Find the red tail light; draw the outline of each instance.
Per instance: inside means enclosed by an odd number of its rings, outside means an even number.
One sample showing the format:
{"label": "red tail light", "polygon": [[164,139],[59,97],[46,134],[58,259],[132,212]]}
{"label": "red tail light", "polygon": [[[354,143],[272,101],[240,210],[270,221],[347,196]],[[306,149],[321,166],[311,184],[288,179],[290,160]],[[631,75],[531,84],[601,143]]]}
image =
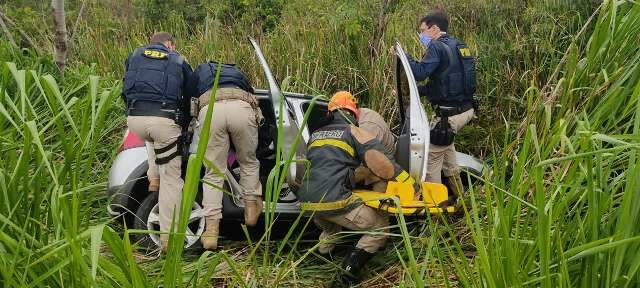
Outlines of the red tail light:
{"label": "red tail light", "polygon": [[127,130],[125,134],[125,136],[122,143],[118,149],[118,153],[129,149],[145,146],[145,141],[133,133],[128,130]]}

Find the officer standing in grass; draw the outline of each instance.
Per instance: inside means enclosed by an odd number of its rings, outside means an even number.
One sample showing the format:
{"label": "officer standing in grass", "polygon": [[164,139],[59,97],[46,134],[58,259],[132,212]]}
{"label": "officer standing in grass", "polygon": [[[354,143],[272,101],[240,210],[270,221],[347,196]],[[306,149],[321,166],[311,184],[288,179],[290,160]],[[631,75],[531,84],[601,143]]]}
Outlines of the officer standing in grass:
{"label": "officer standing in grass", "polygon": [[297,197],[302,203],[303,210],[314,212],[314,221],[321,230],[319,252],[324,255],[330,253],[334,247],[335,234],[341,231],[342,227],[353,230],[373,232],[369,234],[363,234],[356,246],[344,259],[342,270],[334,280],[332,287],[349,287],[357,282],[362,268],[386,242],[386,228],[389,224],[386,216],[380,211],[365,205],[360,198],[352,194],[355,185],[354,170],[363,163],[378,177],[385,180],[393,179],[399,182],[414,183],[413,179],[390,157],[386,155],[384,146],[371,134],[353,124],[357,123],[360,113],[355,99],[350,92],[339,91],[331,99],[328,106],[330,123],[318,129],[311,135],[308,145],[307,159],[310,163],[310,172],[297,193]]}
{"label": "officer standing in grass", "polygon": [[122,96],[126,103],[127,123],[130,130],[138,136],[151,144],[158,168],[159,184],[159,202],[160,230],[166,234],[161,234],[162,248],[166,249],[168,235],[174,215],[179,215],[179,208],[184,183],[181,177],[181,150],[183,145],[182,128],[188,123],[187,118],[191,94],[187,90],[186,84],[191,77],[192,69],[182,56],[176,52],[176,42],[174,37],[166,32],[157,32],[151,37],[149,45],[137,48],[127,59],[125,63],[125,72]]}
{"label": "officer standing in grass", "polygon": [[[221,69],[210,128],[210,136],[205,156],[218,169],[207,169],[204,177],[203,192],[203,206],[206,219],[206,230],[200,238],[205,249],[214,250],[218,247],[219,226],[222,215],[222,204],[224,189],[224,174],[227,170],[227,161],[229,149],[232,143],[240,166],[240,185],[243,191],[245,225],[250,226],[255,226],[263,208],[262,195],[262,188],[259,178],[259,172],[260,164],[257,158],[256,153],[258,142],[258,128],[263,118],[253,88],[244,73],[234,65],[228,64],[220,64]],[[200,110],[198,118],[200,125],[204,122],[214,83],[215,77],[218,67],[218,63],[210,62],[198,66],[194,73],[194,80],[199,98],[199,106]]]}
{"label": "officer standing in grass", "polygon": [[[440,204],[446,206],[453,205],[463,193],[459,167],[457,166],[455,146],[453,142],[455,134],[473,118],[477,105],[473,97],[476,87],[475,59],[465,44],[447,34],[449,23],[446,15],[440,11],[435,11],[421,19],[419,26],[421,42],[427,47],[427,51],[422,61],[417,61],[409,57],[409,62],[416,81],[429,80],[426,85],[418,87],[420,94],[426,96],[434,108],[436,115],[432,122],[427,173],[427,181],[445,184],[451,192],[448,202]],[[442,173],[445,177],[443,182],[441,178]]]}

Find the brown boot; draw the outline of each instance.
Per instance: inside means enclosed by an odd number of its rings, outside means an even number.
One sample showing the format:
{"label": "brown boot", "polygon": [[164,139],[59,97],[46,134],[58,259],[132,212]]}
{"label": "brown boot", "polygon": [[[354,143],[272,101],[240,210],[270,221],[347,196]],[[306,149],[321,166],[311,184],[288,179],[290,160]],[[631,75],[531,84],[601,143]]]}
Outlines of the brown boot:
{"label": "brown boot", "polygon": [[149,182],[148,191],[151,192],[157,192],[159,191],[160,179],[158,178],[151,178],[150,180],[149,178]]}
{"label": "brown boot", "polygon": [[167,234],[160,234],[160,246],[161,252],[162,254],[166,254],[168,250],[169,235]]}
{"label": "brown boot", "polygon": [[205,232],[201,235],[201,243],[203,244],[203,248],[209,250],[215,250],[218,245],[219,227],[220,219],[214,219],[206,218],[206,228]]}
{"label": "brown boot", "polygon": [[253,227],[255,226],[261,213],[263,209],[263,203],[260,197],[245,199],[244,204],[245,204],[244,211],[245,225]]}
{"label": "brown boot", "polygon": [[444,179],[443,184],[448,187],[449,193],[449,198],[448,200],[454,204],[456,203],[458,198],[462,197],[465,194],[464,189],[461,178],[459,173],[457,173],[450,176],[448,176]]}

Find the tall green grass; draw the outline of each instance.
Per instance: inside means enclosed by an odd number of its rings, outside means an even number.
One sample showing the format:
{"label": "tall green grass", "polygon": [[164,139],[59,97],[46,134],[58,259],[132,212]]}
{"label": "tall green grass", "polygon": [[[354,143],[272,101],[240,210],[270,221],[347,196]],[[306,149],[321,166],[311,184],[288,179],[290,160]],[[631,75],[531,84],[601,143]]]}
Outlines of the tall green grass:
{"label": "tall green grass", "polygon": [[[70,62],[97,63],[99,71],[113,80],[121,78],[124,60],[133,49],[146,43],[152,31],[165,30],[174,33],[178,40],[178,49],[194,65],[214,58],[237,63],[250,77],[257,87],[265,87],[261,69],[246,38],[250,36],[258,39],[275,74],[281,80],[289,77],[291,91],[329,95],[338,89],[350,89],[365,103],[382,113],[389,119],[397,118],[393,88],[393,58],[387,51],[397,38],[416,57],[421,57],[424,51],[416,36],[417,20],[438,6],[445,8],[451,17],[451,34],[465,41],[478,56],[479,82],[478,93],[487,109],[480,114],[478,129],[464,131],[463,147],[478,154],[490,151],[491,145],[486,136],[503,137],[504,128],[496,124],[496,118],[521,119],[527,110],[526,104],[521,97],[532,80],[542,86],[575,34],[596,6],[589,1],[488,1],[397,1],[388,7],[384,32],[376,37],[382,0],[370,1],[309,0],[285,1],[272,16],[277,18],[276,25],[263,28],[260,22],[246,16],[271,12],[260,10],[264,4],[251,6],[252,1],[230,1],[245,8],[244,16],[228,15],[229,4],[203,2],[208,18],[197,22],[181,16],[183,0],[168,0],[176,5],[163,21],[142,17],[149,3],[133,0],[134,14],[140,17],[123,18],[121,13],[113,12],[119,1],[86,1],[86,13],[92,17],[84,17],[74,37]],[[24,28],[39,37],[43,47],[51,47],[47,25],[37,17],[46,18],[50,11],[43,5],[17,9],[7,3],[9,13],[16,21],[20,20]],[[70,17],[76,17],[81,1],[76,1],[77,5],[67,5]]]}
{"label": "tall green grass", "polygon": [[[583,35],[529,43],[546,35],[566,35],[555,25],[522,29],[539,12],[545,12],[542,23],[563,23],[562,16],[584,24],[586,18],[553,13],[567,5],[560,1],[536,1],[542,4],[503,4],[478,1],[466,6],[462,3],[450,4],[457,20],[492,28],[488,14],[474,15],[473,11],[512,13],[525,10],[527,16],[515,22],[502,21],[490,30],[464,32],[465,39],[480,52],[488,36],[527,35],[481,57],[483,95],[496,98],[497,107],[504,107],[499,100],[517,104],[519,111],[504,114],[503,138],[487,137],[492,171],[470,188],[464,200],[462,220],[436,216],[423,222],[399,220],[390,234],[393,241],[369,265],[365,286],[399,286],[492,287],[515,286],[546,287],[634,287],[640,285],[640,226],[640,161],[640,54],[636,51],[640,44],[640,5],[634,2],[605,1]],[[97,65],[108,78],[101,80],[87,66],[68,73],[63,83],[57,82],[46,62],[31,63],[15,53],[17,65],[4,62],[0,68],[0,239],[0,283],[3,287],[122,286],[131,287],[164,286],[206,287],[216,282],[245,287],[280,286],[319,286],[331,279],[342,259],[329,260],[315,256],[314,245],[305,243],[294,233],[279,241],[266,237],[247,244],[248,249],[233,247],[196,256],[182,255],[180,233],[173,234],[169,256],[146,261],[129,241],[128,234],[140,232],[125,229],[121,235],[111,228],[105,214],[104,177],[123,125],[119,101],[119,86],[111,80],[118,75],[108,62],[143,41],[146,30],[132,31],[132,43],[121,48],[92,50],[76,46],[76,53],[103,53],[105,61]],[[333,24],[343,23],[333,18],[319,20],[324,26],[311,28],[312,20],[301,21],[293,9],[283,15],[282,23],[302,22],[296,27],[277,27],[273,35],[264,35],[262,46],[277,75],[290,75],[284,86],[291,90],[302,89],[320,94],[340,86],[390,90],[389,56],[380,56],[368,70],[360,66],[365,53],[352,50],[364,44]],[[392,15],[392,28],[385,37],[399,37],[403,43],[418,45],[412,42],[413,13],[420,14],[418,2],[403,2]],[[243,41],[203,41],[206,53],[230,53],[232,47],[238,47],[232,55],[248,67],[258,67]],[[283,180],[280,168],[274,169],[266,197],[272,202]],[[190,173],[183,207],[189,207],[195,180],[196,158]],[[317,40],[312,46],[294,45],[307,33]],[[281,151],[282,167],[291,161],[285,151]],[[175,221],[182,225],[189,209]],[[331,73],[338,70],[345,72],[337,80]],[[323,2],[311,8],[325,12]],[[371,94],[373,99],[382,99],[383,92]],[[532,58],[518,52],[534,50]],[[176,19],[171,25],[186,27]],[[295,225],[308,225],[302,219]],[[82,33],[107,33],[89,30]],[[176,28],[177,34],[188,32]]]}
{"label": "tall green grass", "polygon": [[[465,203],[465,230],[444,229],[457,237],[446,236],[436,230],[435,236],[441,239],[439,247],[432,248],[435,252],[427,253],[426,262],[434,264],[444,263],[453,267],[450,271],[461,285],[498,287],[509,286],[558,287],[636,287],[639,283],[640,228],[636,224],[640,219],[640,169],[638,165],[640,117],[640,55],[637,51],[640,29],[640,4],[608,1],[599,9],[593,33],[583,48],[577,45],[582,39],[575,39],[566,56],[567,61],[559,67],[559,79],[553,79],[549,92],[543,93],[534,85],[524,94],[528,105],[528,113],[521,126],[509,131],[502,143],[496,142],[496,153],[493,160],[492,174],[486,177],[483,185],[470,190],[470,198]],[[474,250],[471,254],[458,248],[465,245],[465,231]],[[442,252],[443,257],[428,257]]]}
{"label": "tall green grass", "polygon": [[113,116],[113,106],[119,97],[117,86],[104,86],[97,76],[86,75],[85,79],[71,86],[61,87],[52,75],[40,74],[33,70],[19,70],[14,63],[8,62],[1,65],[2,77],[0,83],[0,139],[2,154],[0,165],[0,247],[0,278],[5,286],[95,286],[100,265],[106,258],[100,254],[103,231],[105,227],[104,213],[95,211],[92,206],[96,204],[95,198],[103,198],[104,171],[109,165],[104,161],[111,158],[112,150],[101,145],[109,139],[111,133],[123,121],[106,121]]}

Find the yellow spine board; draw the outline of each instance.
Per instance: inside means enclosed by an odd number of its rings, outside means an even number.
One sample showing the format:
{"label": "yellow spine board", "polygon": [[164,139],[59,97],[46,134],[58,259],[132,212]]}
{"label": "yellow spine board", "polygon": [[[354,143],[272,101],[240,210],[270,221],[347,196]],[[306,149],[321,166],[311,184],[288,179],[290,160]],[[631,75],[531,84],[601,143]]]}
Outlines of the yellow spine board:
{"label": "yellow spine board", "polygon": [[[354,190],[353,192],[356,196],[360,197],[367,206],[382,210],[392,214],[397,214],[401,212],[406,215],[425,215],[427,210],[429,214],[436,214],[443,213],[445,209],[447,212],[455,212],[454,207],[450,206],[443,209],[438,206],[438,204],[448,199],[448,192],[446,186],[438,183],[422,182],[421,185],[423,193],[422,200],[414,200],[415,191],[412,184],[393,181],[389,181],[385,193],[366,190]],[[399,209],[390,199],[394,197],[398,198],[400,205]]]}

